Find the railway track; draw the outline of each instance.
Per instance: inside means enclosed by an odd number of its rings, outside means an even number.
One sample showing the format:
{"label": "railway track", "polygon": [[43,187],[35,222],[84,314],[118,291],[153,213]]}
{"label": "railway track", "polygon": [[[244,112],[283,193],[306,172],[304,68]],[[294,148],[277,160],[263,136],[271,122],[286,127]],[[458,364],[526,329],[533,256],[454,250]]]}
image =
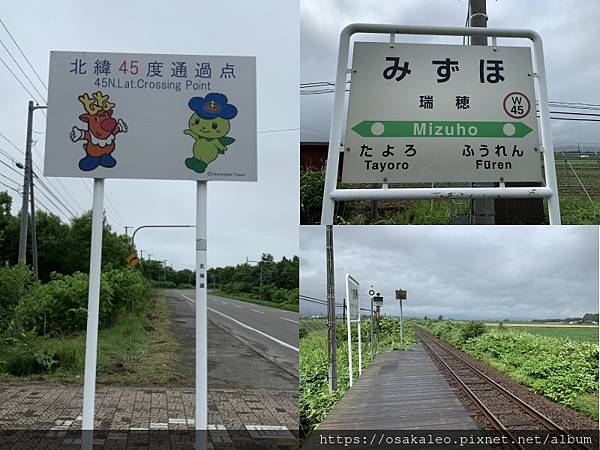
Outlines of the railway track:
{"label": "railway track", "polygon": [[[514,436],[513,432],[518,431],[546,430],[556,433],[569,434],[557,424],[530,405],[492,379],[469,362],[456,350],[450,346],[419,327],[415,327],[415,334],[433,357],[441,363],[485,417],[492,428],[508,438],[509,442],[515,442],[510,448],[523,449],[527,448],[518,443],[518,439]],[[572,448],[591,450],[587,446],[579,444],[573,444]]]}

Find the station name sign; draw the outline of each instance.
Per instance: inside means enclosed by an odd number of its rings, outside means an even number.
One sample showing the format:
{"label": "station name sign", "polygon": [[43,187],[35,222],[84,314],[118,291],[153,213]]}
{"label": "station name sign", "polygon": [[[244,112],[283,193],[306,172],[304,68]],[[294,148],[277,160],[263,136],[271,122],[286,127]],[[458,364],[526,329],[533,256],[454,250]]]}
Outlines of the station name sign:
{"label": "station name sign", "polygon": [[541,166],[531,53],[529,47],[499,47],[359,42],[354,44],[342,181],[350,183],[376,183],[541,181]]}

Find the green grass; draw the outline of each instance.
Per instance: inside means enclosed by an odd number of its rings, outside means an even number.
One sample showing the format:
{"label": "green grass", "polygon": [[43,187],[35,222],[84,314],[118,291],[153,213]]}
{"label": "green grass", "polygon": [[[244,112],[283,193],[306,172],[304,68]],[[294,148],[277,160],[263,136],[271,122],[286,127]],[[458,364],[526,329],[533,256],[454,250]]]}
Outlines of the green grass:
{"label": "green grass", "polygon": [[564,225],[595,225],[600,224],[600,200],[592,194],[593,203],[591,203],[584,193],[578,194],[561,193],[559,187],[559,194],[561,214],[561,223]]}
{"label": "green grass", "polygon": [[380,201],[378,205],[378,215],[377,219],[371,219],[370,214],[371,202],[354,202],[355,206],[353,210],[354,214],[347,220],[342,217],[338,217],[336,223],[361,225],[368,224],[435,224],[440,225],[451,224],[451,219],[453,208],[453,204],[451,200],[435,200],[432,202],[429,200],[415,200],[398,202]]}
{"label": "green grass", "polygon": [[[150,300],[139,302],[133,312],[122,311],[115,322],[111,327],[99,330],[97,374],[99,383],[137,385],[172,385],[184,381],[173,369],[176,355],[180,346],[175,336],[170,330],[170,313],[164,297],[155,297]],[[4,349],[3,354],[11,369],[12,375],[3,374],[3,378],[24,380],[78,382],[82,382],[84,367],[85,343],[85,333],[78,333],[69,336],[53,337],[38,336],[27,342],[26,348]],[[32,355],[32,349],[38,354],[38,360],[44,356],[48,364],[43,370]]]}
{"label": "green grass", "polygon": [[576,398],[573,403],[572,408],[597,421],[598,421],[599,417],[599,396],[597,392],[595,393],[583,394]]}
{"label": "green grass", "polygon": [[246,302],[265,306],[289,311],[299,312],[299,304],[281,303],[261,300],[254,298],[252,294],[242,293],[238,293],[232,294],[220,290],[210,291],[211,295],[242,301]]}
{"label": "green grass", "polygon": [[587,342],[598,343],[599,331],[597,327],[570,327],[566,326],[562,327],[532,327],[520,326],[518,327],[505,327],[515,331],[528,333],[550,337],[567,339],[578,342]]}

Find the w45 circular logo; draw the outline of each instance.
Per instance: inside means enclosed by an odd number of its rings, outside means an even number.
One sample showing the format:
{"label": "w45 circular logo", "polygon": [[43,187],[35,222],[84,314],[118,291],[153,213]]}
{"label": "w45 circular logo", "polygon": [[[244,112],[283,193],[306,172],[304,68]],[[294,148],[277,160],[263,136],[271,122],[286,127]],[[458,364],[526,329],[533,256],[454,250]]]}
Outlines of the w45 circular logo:
{"label": "w45 circular logo", "polygon": [[528,115],[530,111],[531,107],[530,101],[526,95],[520,92],[511,92],[504,97],[503,104],[503,108],[507,115],[513,118],[518,119],[522,118]]}

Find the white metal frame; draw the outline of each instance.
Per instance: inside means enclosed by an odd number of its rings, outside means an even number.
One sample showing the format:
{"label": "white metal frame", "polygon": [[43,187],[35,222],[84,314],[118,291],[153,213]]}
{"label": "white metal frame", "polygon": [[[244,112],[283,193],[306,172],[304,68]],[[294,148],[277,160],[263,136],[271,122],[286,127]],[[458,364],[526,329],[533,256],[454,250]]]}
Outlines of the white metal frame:
{"label": "white metal frame", "polygon": [[[557,182],[554,163],[554,152],[551,129],[542,40],[540,35],[533,30],[517,29],[424,26],[403,26],[384,24],[369,24],[355,23],[347,26],[341,31],[339,47],[333,111],[331,124],[321,220],[322,225],[333,225],[335,201],[360,200],[399,200],[453,198],[548,198],[550,225],[561,225]],[[388,188],[386,184],[380,189],[337,189],[337,179],[343,119],[346,79],[349,72],[348,64],[351,36],[356,33],[389,34],[393,43],[396,34],[413,35],[478,36],[491,36],[494,46],[497,37],[529,39],[533,44],[534,79],[536,80],[540,110],[541,138],[540,150],[543,156],[546,186],[538,187],[506,187],[503,182],[497,187],[427,188]]]}
{"label": "white metal frame", "polygon": [[358,355],[359,375],[362,375],[362,353],[361,330],[360,300],[359,302],[358,315],[358,320],[352,320],[350,316],[350,302],[351,284],[356,285],[356,291],[359,292],[359,282],[352,277],[349,273],[346,273],[345,279],[346,281],[346,298],[345,298],[347,314],[346,313],[347,329],[348,353],[349,386],[352,387],[353,383],[352,345],[351,328],[351,323],[354,322],[358,324]]}

